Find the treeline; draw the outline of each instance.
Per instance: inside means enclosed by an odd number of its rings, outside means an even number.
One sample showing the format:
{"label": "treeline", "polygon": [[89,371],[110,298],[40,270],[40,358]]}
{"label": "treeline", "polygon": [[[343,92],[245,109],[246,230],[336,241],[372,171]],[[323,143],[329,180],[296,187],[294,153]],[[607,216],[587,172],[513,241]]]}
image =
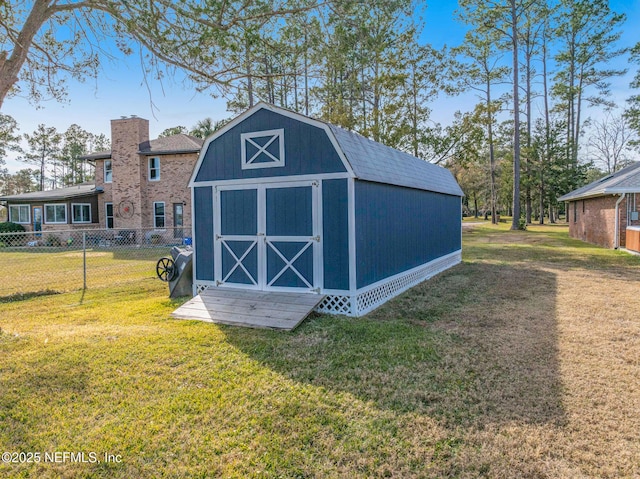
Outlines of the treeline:
{"label": "treeline", "polygon": [[[462,45],[437,50],[425,41],[430,35],[423,22],[418,3],[405,0],[381,0],[373,3],[339,2],[323,9],[303,10],[289,17],[288,21],[264,25],[268,32],[248,28],[236,42],[237,63],[244,64],[243,78],[236,81],[227,107],[236,114],[261,100],[329,121],[421,158],[452,168],[466,193],[469,211],[519,214],[520,204],[525,222],[544,221],[545,215],[553,221],[563,206],[557,203],[557,198],[602,172],[621,168],[630,159],[629,150],[634,137],[627,115],[618,114],[610,93],[611,80],[626,72],[608,65],[628,51],[618,46],[625,17],[611,10],[606,0],[516,1],[462,0],[456,15],[468,29]],[[476,102],[465,112],[459,112],[452,124],[442,126],[430,120],[430,106],[437,95],[453,95],[475,91]]]}
{"label": "treeline", "polygon": [[[14,119],[7,115],[0,114],[0,195],[9,195],[61,188],[92,181],[94,180],[94,165],[82,158],[92,153],[110,150],[110,142],[104,134],[93,134],[86,131],[76,124],[71,125],[65,132],[59,133],[56,128],[40,124],[32,134],[17,134],[18,126]],[[209,117],[197,122],[191,129],[181,126],[166,129],[159,136],[168,136],[182,133],[204,139],[216,130],[224,125],[225,121],[214,121]],[[10,150],[16,153],[16,159],[36,168],[24,168],[13,174],[8,172],[3,159]],[[29,147],[24,148],[19,144],[23,138]]]}
{"label": "treeline", "polygon": [[[199,91],[214,87],[228,99],[228,111],[238,114],[261,100],[325,120],[451,169],[463,187],[470,212],[513,213],[516,228],[521,216],[524,222],[554,220],[563,207],[556,199],[603,171],[614,172],[630,160],[629,150],[640,127],[640,95],[632,97],[625,112],[611,99],[611,82],[626,71],[610,67],[630,53],[618,45],[626,17],[611,10],[607,0],[460,0],[456,16],[467,32],[462,44],[438,49],[429,44],[428,11],[423,2],[408,0],[329,0],[262,0],[254,2],[158,2],[151,11],[147,2],[107,2],[117,33],[138,40],[151,56],[145,67],[150,75],[160,78],[172,69],[183,69]],[[437,96],[461,94],[470,100],[448,125],[434,123],[431,108]],[[39,169],[39,187],[64,185],[69,175],[74,182],[83,176],[66,160],[63,166]],[[96,35],[112,34],[111,24],[58,14],[56,25],[84,25]],[[94,66],[92,45],[79,38],[55,41],[85,55],[88,66]],[[28,65],[49,78],[59,70],[58,63],[44,59]],[[101,16],[101,3],[91,0],[67,6]],[[0,72],[0,100],[12,89],[17,77]],[[7,11],[16,24],[30,12],[22,3]],[[46,83],[44,89],[56,99],[65,92],[57,83]],[[23,81],[37,90],[43,87],[27,75]],[[634,48],[629,59],[640,62],[640,45]],[[118,46],[129,54],[132,50],[125,41]],[[51,9],[39,18],[44,26]],[[630,87],[640,87],[640,75]],[[178,126],[173,132],[190,130]]]}
{"label": "treeline", "polygon": [[[97,135],[86,131],[77,124],[71,125],[66,131],[61,133],[55,128],[40,124],[34,132],[20,135],[16,121],[8,115],[0,114],[0,180],[0,195],[7,195],[61,188],[94,180],[93,166],[81,157],[91,153],[110,149],[110,143],[104,134]],[[16,153],[16,159],[34,167],[22,169],[13,174],[9,173],[3,159],[9,150]],[[20,140],[26,141],[27,148],[21,146]]]}

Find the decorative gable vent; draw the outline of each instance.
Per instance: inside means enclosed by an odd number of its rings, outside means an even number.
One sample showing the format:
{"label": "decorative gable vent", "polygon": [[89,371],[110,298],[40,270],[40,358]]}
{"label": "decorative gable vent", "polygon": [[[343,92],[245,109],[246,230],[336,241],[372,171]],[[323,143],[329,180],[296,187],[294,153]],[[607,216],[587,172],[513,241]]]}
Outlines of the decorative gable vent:
{"label": "decorative gable vent", "polygon": [[278,129],[274,130],[270,130],[246,133],[241,133],[241,149],[242,169],[253,169],[285,166],[284,137],[284,129]]}

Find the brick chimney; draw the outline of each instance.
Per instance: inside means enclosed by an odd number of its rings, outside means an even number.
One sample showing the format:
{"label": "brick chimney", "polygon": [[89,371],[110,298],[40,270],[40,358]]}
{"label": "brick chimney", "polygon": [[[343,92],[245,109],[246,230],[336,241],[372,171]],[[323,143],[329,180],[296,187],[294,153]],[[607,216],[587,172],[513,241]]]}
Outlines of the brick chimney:
{"label": "brick chimney", "polygon": [[138,117],[111,120],[111,152],[113,175],[113,187],[112,191],[115,222],[117,229],[137,229],[142,227],[142,206],[141,189],[142,173],[141,168],[142,162],[139,153],[142,143],[149,142],[149,121]]}

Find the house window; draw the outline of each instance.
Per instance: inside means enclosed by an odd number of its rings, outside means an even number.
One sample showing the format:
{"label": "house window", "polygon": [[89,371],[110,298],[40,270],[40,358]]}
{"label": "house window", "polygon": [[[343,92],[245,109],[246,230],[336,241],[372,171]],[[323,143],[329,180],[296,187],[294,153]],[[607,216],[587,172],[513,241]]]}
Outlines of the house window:
{"label": "house window", "polygon": [[104,182],[107,183],[111,183],[112,181],[113,174],[112,173],[112,161],[110,160],[105,160],[104,163]]}
{"label": "house window", "polygon": [[113,229],[114,225],[113,203],[105,203],[105,216],[106,220],[105,223],[105,227],[108,229]]}
{"label": "house window", "polygon": [[627,215],[627,224],[630,225],[634,222],[639,221],[639,214],[637,208],[637,193],[629,193],[627,199],[628,208]]}
{"label": "house window", "polygon": [[154,228],[165,228],[165,202],[154,202]]}
{"label": "house window", "polygon": [[52,224],[67,224],[67,204],[45,204],[45,223]]}
{"label": "house window", "polygon": [[30,209],[29,205],[9,205],[9,221],[16,223],[23,223],[25,224],[30,223]]}
{"label": "house window", "polygon": [[72,223],[91,223],[92,219],[91,218],[91,204],[72,204]]}
{"label": "house window", "polygon": [[148,163],[148,175],[149,181],[160,181],[160,158],[156,157],[152,157],[154,158],[149,158]]}

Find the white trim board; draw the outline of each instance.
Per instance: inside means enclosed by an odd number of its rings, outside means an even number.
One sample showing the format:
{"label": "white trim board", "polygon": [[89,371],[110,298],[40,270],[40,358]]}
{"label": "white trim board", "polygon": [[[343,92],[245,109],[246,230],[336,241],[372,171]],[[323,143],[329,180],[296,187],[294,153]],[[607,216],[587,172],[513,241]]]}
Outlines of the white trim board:
{"label": "white trim board", "polygon": [[190,186],[191,188],[208,186],[217,187],[239,185],[246,185],[253,186],[261,184],[280,183],[298,182],[322,180],[343,179],[351,178],[347,173],[330,173],[328,174],[312,175],[314,174],[306,175],[274,176],[255,178],[220,180],[216,180],[197,182]]}
{"label": "white trim board", "polygon": [[[306,181],[270,182],[257,184],[253,183],[219,185],[213,188],[215,201],[214,200],[213,220],[214,228],[217,232],[214,236],[214,277],[216,284],[220,287],[263,290],[268,291],[285,291],[300,292],[306,289],[313,292],[317,292],[321,289],[323,282],[323,271],[322,228],[321,181],[315,180]],[[289,188],[304,187],[310,188],[312,205],[311,215],[312,229],[312,236],[266,236],[266,220],[267,210],[266,193],[268,189]],[[278,251],[272,242],[288,242],[301,243],[305,242],[309,243],[302,250],[306,250],[310,245],[312,250],[313,264],[312,277],[308,278],[301,275],[290,262],[283,270],[289,268],[307,284],[308,288],[294,288],[275,286],[269,283],[267,276],[266,259],[267,252],[271,247],[278,255]],[[221,235],[222,213],[220,207],[220,196],[223,191],[237,191],[240,190],[256,190],[256,235]],[[244,256],[236,257],[236,265],[223,278],[222,261],[223,247],[229,249],[225,241],[245,241],[254,243],[244,253],[249,253],[253,248],[257,248],[257,269],[255,278],[245,270],[247,276],[253,284],[226,283],[226,279],[237,267],[244,269],[242,262]]]}

